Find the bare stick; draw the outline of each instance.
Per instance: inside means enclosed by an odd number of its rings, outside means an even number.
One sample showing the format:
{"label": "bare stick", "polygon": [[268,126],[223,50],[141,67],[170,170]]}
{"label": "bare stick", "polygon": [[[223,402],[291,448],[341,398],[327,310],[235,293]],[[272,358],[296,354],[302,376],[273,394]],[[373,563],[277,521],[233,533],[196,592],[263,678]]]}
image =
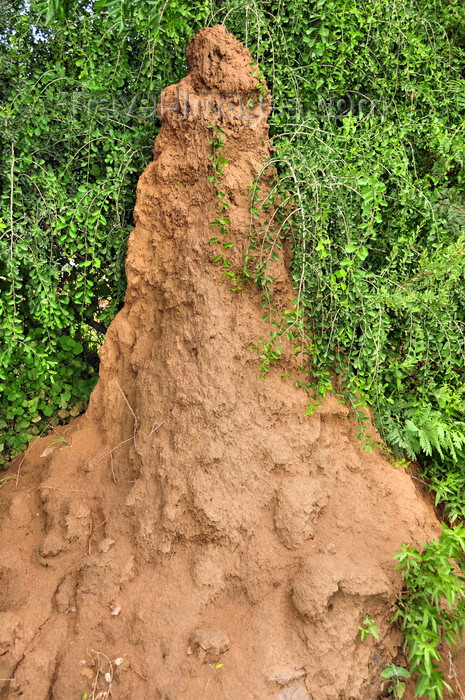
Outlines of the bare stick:
{"label": "bare stick", "polygon": [[165,419],[157,425],[155,427],[155,421],[150,432],[148,436],[149,437],[160,427],[165,423],[167,419]]}
{"label": "bare stick", "polygon": [[117,479],[114,470],[113,454],[111,450],[110,455],[110,463],[112,475],[115,484],[119,483],[117,481]]}
{"label": "bare stick", "polygon": [[130,669],[145,681],[149,680],[148,679],[148,678],[143,675],[138,671],[135,668],[131,663]]}
{"label": "bare stick", "polygon": [[[92,690],[91,700],[104,699],[108,698],[112,693],[113,669],[112,663],[108,656],[102,652],[96,651],[92,649],[89,651],[92,653],[87,652],[92,659],[91,653],[97,655],[97,671]],[[102,658],[100,657],[104,657],[109,666],[109,675],[111,679],[107,680],[106,676],[105,679],[108,684],[108,689],[100,692],[96,695],[97,685],[99,675],[104,673],[104,670],[102,666]]]}
{"label": "bare stick", "polygon": [[[127,442],[134,441],[134,446],[136,446],[136,434],[138,427],[138,422],[137,417],[125,394],[117,380],[114,381],[118,389],[125,401],[134,419],[134,431],[132,436],[122,441],[97,460],[97,463],[109,455],[110,457],[110,464],[113,480],[116,485],[118,482],[114,471],[113,452]],[[165,423],[167,419],[165,419],[156,425],[155,421],[148,436],[149,437],[160,427]]]}
{"label": "bare stick", "polygon": [[136,434],[138,427],[138,421],[136,415],[129,402],[125,394],[121,388],[117,380],[115,380],[115,384],[116,384],[127,405],[133,416],[134,420],[134,435],[133,433],[134,444],[136,444]]}
{"label": "bare stick", "polygon": [[118,443],[116,446],[107,452],[100,458],[97,461],[97,463],[109,455],[110,455],[117,449],[124,444],[133,440],[134,440],[134,436],[131,436],[131,437]]}
{"label": "bare stick", "polygon": [[448,677],[454,680],[456,684],[457,688],[460,693],[460,700],[464,700],[464,694],[460,684],[459,680],[453,660],[451,652],[449,650],[448,654],[449,660],[449,672]]}

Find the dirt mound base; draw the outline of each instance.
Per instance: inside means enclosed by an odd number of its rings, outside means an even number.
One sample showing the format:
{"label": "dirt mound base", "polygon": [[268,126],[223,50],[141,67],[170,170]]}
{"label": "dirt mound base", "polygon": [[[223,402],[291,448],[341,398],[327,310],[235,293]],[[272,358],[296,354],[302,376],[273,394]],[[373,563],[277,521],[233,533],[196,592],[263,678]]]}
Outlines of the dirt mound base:
{"label": "dirt mound base", "polygon": [[[222,154],[229,160],[220,184],[230,204],[230,264],[240,266],[249,226],[249,186],[269,153],[266,99],[261,101],[249,52],[220,26],[200,31],[189,49],[189,75],[177,86],[168,87],[160,107],[163,125],[155,145],[154,160],[139,179],[134,229],[128,243],[126,304],[111,325],[102,352],[101,374],[88,410],[50,455],[41,456],[52,438],[37,441],[22,464],[19,483],[7,483],[2,496],[2,548],[0,559],[0,678],[0,697],[28,700],[111,697],[122,700],[198,700],[357,700],[379,697],[379,673],[396,654],[401,639],[389,622],[401,582],[391,560],[402,542],[421,542],[437,533],[437,521],[408,476],[378,455],[362,452],[346,408],[329,397],[313,416],[305,416],[306,395],[292,383],[298,375],[297,361],[289,350],[262,381],[255,355],[246,351],[270,330],[262,320],[260,295],[252,286],[235,295],[212,262],[211,222],[218,218],[218,199],[211,181],[211,123],[219,123],[226,135]],[[360,641],[359,626],[367,614],[379,624],[380,640]],[[294,296],[283,261],[273,272],[281,287],[280,300]],[[207,94],[232,106],[231,110],[205,118]],[[245,120],[240,109],[253,96],[256,106]]]}

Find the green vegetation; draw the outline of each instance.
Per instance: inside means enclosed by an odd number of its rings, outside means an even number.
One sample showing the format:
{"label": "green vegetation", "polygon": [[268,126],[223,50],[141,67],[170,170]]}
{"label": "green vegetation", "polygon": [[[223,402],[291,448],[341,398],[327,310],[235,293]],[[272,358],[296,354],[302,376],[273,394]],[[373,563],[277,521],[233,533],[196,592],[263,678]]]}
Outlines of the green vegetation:
{"label": "green vegetation", "polygon": [[[216,226],[221,237],[228,234],[229,228],[228,228],[232,221],[224,214],[229,210],[230,206],[227,200],[225,192],[221,191],[220,186],[221,176],[228,163],[228,159],[219,152],[224,143],[225,133],[216,123],[215,125],[209,124],[208,128],[212,130],[212,139],[208,142],[212,148],[212,152],[209,158],[213,170],[213,174],[208,176],[208,181],[214,183],[215,189],[215,195],[218,201],[218,219],[210,223],[211,226]],[[230,291],[240,291],[242,288],[242,278],[236,276],[227,257],[220,253],[213,256],[212,263],[219,263],[224,270],[221,278],[228,278],[233,284]],[[218,236],[214,236],[208,241],[212,244],[218,244],[224,249],[228,249],[234,246],[234,242],[226,241]]]}
{"label": "green vegetation", "polygon": [[444,690],[452,690],[437,667],[441,659],[440,644],[445,642],[450,648],[461,642],[465,613],[465,565],[463,556],[465,552],[465,532],[462,523],[451,529],[443,524],[443,530],[438,542],[433,541],[425,544],[421,552],[412,546],[403,545],[402,551],[397,554],[398,566],[402,571],[406,589],[395,617],[401,619],[401,628],[408,651],[408,658],[411,672],[420,674],[416,689],[416,696],[426,696],[432,700],[442,699]]}
{"label": "green vegetation", "polygon": [[[280,355],[282,336],[291,337],[309,372],[308,394],[316,402],[336,385],[353,408],[363,437],[364,407],[370,406],[381,435],[399,458],[417,459],[449,523],[461,523],[465,514],[465,269],[465,16],[461,0],[371,0],[367,5],[353,0],[262,0],[131,2],[127,0],[30,0],[0,0],[0,440],[6,460],[49,425],[83,409],[99,368],[95,350],[122,301],[125,284],[123,265],[127,236],[131,228],[136,179],[148,160],[158,126],[154,106],[162,88],[185,75],[185,48],[192,35],[203,26],[221,22],[249,47],[256,66],[257,84],[263,92],[263,73],[276,101],[270,129],[275,148],[271,161],[280,175],[265,197],[258,182],[252,184],[251,239],[242,275],[236,276],[222,252],[229,247],[227,205],[220,184],[224,133],[212,130],[212,179],[218,200],[217,236],[211,240],[223,250],[216,258],[238,292],[247,279],[260,284],[273,331],[259,342],[263,374]],[[446,528],[439,543],[428,543],[421,553],[406,547],[398,556],[407,588],[399,613],[413,671],[420,674],[417,690],[431,698],[442,697],[436,638],[452,639],[462,623],[461,581],[446,564],[461,554],[462,529]],[[273,282],[270,265],[292,230],[294,306],[278,317],[273,309]],[[270,226],[255,231],[254,221],[262,223],[270,206]],[[392,689],[405,677],[392,671]]]}
{"label": "green vegetation", "polygon": [[372,635],[376,640],[379,640],[379,635],[378,626],[376,622],[368,615],[366,615],[359,629],[362,643],[367,639],[368,635]]}
{"label": "green vegetation", "polygon": [[389,682],[387,683],[382,683],[382,691],[387,684],[387,693],[391,695],[397,700],[402,700],[405,690],[405,681],[412,675],[405,668],[397,666],[393,663],[391,663],[382,671],[381,676]]}

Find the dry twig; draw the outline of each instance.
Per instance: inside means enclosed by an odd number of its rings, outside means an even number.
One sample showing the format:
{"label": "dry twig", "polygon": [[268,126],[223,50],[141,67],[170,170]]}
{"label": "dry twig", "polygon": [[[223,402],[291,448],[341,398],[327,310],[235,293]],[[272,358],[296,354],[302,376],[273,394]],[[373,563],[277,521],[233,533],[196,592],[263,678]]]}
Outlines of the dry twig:
{"label": "dry twig", "polygon": [[123,397],[127,405],[133,416],[134,420],[134,428],[133,435],[134,445],[136,445],[136,435],[138,427],[138,422],[137,417],[128,400],[125,394],[119,384],[117,380],[115,380],[115,384],[117,385],[119,391]]}

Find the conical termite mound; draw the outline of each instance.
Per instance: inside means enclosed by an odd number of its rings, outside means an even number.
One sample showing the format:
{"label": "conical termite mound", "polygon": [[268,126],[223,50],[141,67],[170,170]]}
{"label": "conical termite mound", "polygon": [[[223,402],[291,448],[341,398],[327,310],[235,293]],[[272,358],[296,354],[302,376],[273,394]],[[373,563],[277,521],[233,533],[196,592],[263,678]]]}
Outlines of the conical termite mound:
{"label": "conical termite mound", "polygon": [[[246,352],[270,331],[261,307],[261,293],[251,284],[233,293],[248,237],[250,218],[250,187],[270,153],[267,120],[270,98],[247,50],[221,26],[201,30],[188,49],[188,77],[164,91],[158,108],[163,125],[155,143],[154,158],[139,180],[134,229],[128,242],[126,303],[110,327],[102,352],[100,377],[87,412],[50,452],[50,438],[39,439],[21,463],[20,478],[4,490],[0,568],[0,678],[1,697],[27,700],[87,698],[201,700],[291,700],[359,700],[380,697],[380,672],[396,655],[401,639],[390,620],[401,583],[391,560],[403,541],[419,543],[437,532],[436,520],[407,475],[379,455],[363,452],[356,438],[353,421],[344,406],[329,397],[313,415],[304,415],[308,396],[295,385],[299,362],[288,349],[262,380],[256,352]],[[278,303],[289,304],[294,294],[282,259],[272,272],[279,287]],[[359,628],[367,615],[377,622],[380,636],[361,642]],[[211,242],[219,216],[229,220],[219,242]]]}

